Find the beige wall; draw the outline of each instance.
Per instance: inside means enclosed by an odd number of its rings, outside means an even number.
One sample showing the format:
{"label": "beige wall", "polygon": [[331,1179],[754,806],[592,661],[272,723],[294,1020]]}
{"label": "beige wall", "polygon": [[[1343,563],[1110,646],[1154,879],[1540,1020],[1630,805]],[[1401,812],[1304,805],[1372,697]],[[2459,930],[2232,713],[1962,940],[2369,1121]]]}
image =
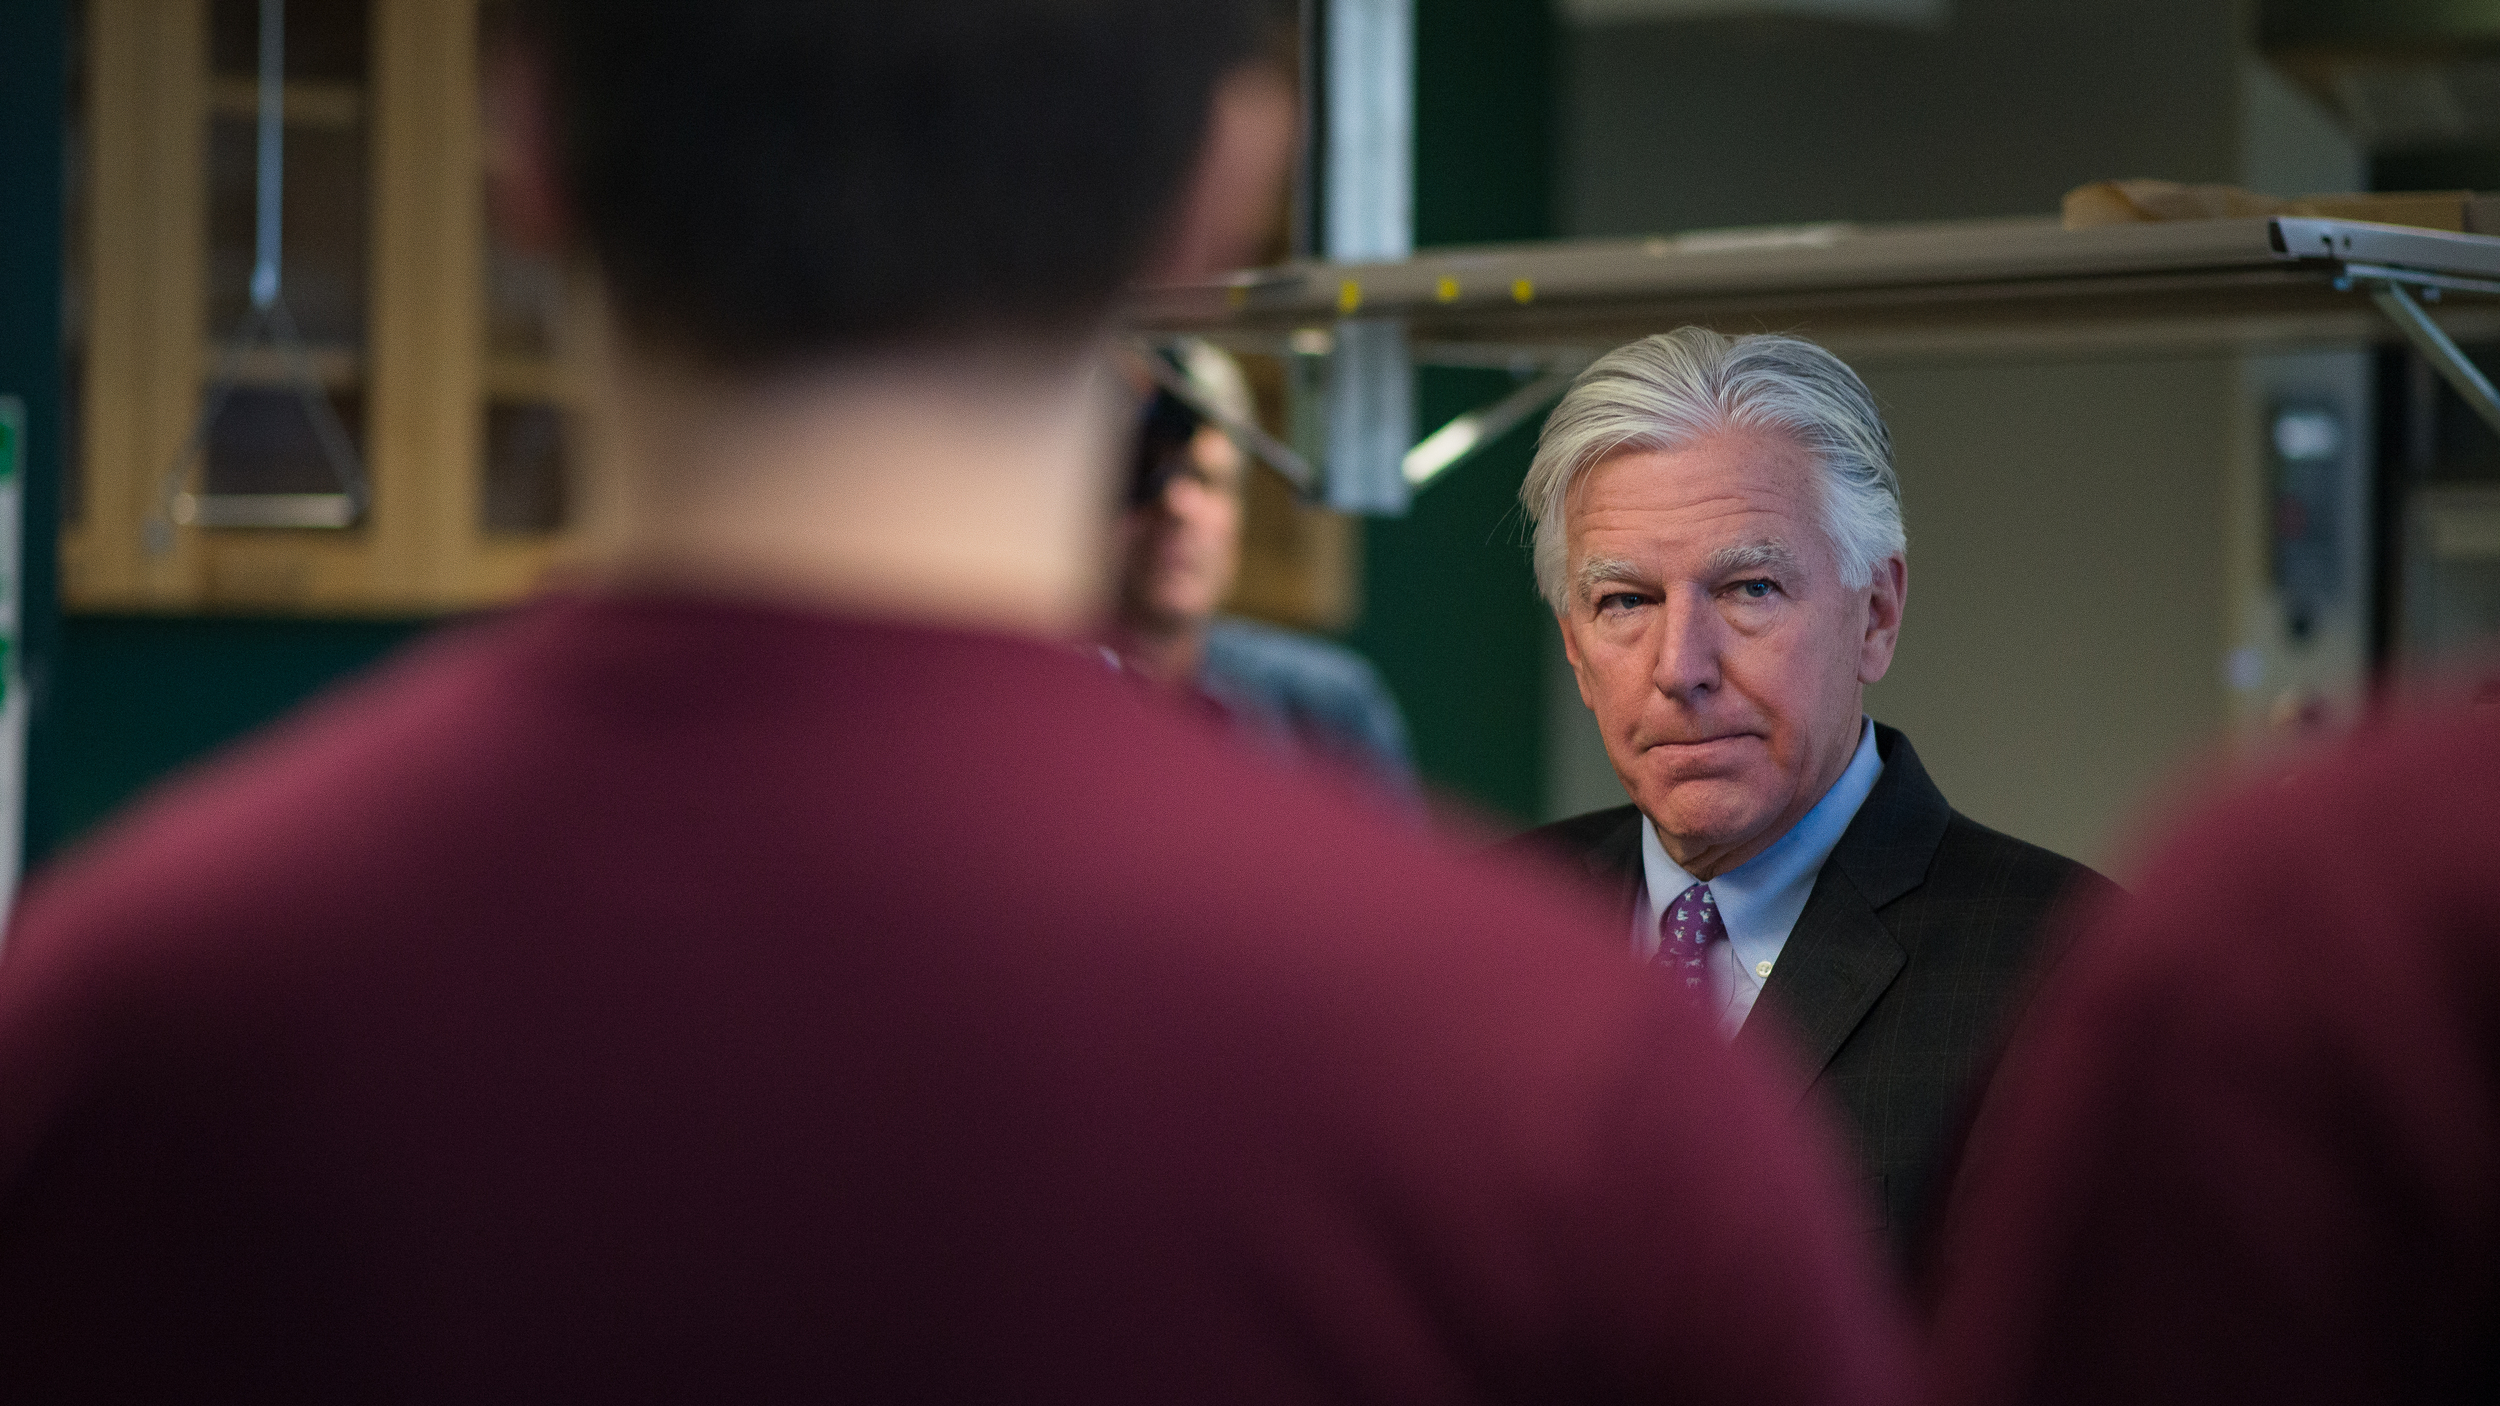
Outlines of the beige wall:
{"label": "beige wall", "polygon": [[2090,862],[2107,862],[2123,845],[2123,824],[2183,756],[2215,742],[2226,714],[2223,663],[2232,612],[2222,548],[2223,474],[2237,368],[2226,358],[1863,367],[1893,425],[1910,530],[1911,585],[1903,641],[1890,677],[1869,691],[1869,712],[1906,732],[1953,804],[1979,821]]}

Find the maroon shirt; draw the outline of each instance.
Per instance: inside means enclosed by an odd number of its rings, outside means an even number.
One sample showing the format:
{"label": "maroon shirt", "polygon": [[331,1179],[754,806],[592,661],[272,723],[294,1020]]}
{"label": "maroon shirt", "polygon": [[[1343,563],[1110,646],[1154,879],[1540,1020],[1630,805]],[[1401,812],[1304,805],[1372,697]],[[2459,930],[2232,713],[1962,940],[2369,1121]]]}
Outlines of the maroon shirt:
{"label": "maroon shirt", "polygon": [[2290,780],[2251,792],[2186,832],[2122,909],[2077,945],[1991,1094],[1952,1218],[1944,1263],[1938,1351],[1952,1406],[2024,1402],[2428,1402],[2500,1397],[2500,711],[2488,710],[2365,738]]}
{"label": "maroon shirt", "polygon": [[0,1376],[11,1399],[779,1400],[1417,1401],[1659,1398],[1704,1402],[1880,1402],[1895,1396],[1902,1360],[1844,1212],[1759,1079],[1657,988],[1602,955],[1569,898],[1428,847],[1326,782],[1283,774],[1150,705],[1088,658],[1033,642],[653,597],[550,602],[433,645],[166,795],[40,887],[0,963]]}

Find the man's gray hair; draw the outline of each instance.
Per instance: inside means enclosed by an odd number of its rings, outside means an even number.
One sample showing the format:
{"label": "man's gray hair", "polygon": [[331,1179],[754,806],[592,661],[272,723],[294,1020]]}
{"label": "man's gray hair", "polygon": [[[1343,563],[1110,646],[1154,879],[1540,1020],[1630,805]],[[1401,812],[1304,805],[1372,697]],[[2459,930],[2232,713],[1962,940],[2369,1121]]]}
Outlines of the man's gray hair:
{"label": "man's gray hair", "polygon": [[1589,469],[1622,450],[1675,450],[1711,434],[1735,430],[1766,430],[1786,435],[1805,450],[1823,472],[1822,525],[1834,548],[1843,584],[1855,589],[1867,584],[1877,563],[1906,551],[1901,498],[1888,432],[1868,387],[1847,365],[1819,345],[1784,335],[1725,336],[1701,327],[1689,326],[1621,346],[1583,371],[1548,418],[1519,498],[1534,527],[1534,565],[1539,591],[1558,614],[1567,611],[1570,594],[1564,520],[1568,494]]}

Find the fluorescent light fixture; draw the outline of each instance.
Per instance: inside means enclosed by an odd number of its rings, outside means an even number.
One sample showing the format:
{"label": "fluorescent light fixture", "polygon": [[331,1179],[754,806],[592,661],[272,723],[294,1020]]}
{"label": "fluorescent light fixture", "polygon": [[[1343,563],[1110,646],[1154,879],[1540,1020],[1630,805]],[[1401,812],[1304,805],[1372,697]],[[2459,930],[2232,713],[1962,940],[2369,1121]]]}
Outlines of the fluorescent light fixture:
{"label": "fluorescent light fixture", "polygon": [[1557,0],[1558,8],[1568,22],[1585,25],[1740,16],[1780,16],[1822,18],[1925,29],[1943,28],[1949,17],[1949,0]]}

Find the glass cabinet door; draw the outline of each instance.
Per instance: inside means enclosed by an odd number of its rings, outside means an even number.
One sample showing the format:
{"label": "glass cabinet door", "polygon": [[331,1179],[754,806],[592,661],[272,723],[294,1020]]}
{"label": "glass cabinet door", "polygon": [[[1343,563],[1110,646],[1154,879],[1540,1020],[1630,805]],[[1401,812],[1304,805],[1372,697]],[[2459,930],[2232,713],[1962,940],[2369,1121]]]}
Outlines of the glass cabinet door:
{"label": "glass cabinet door", "polygon": [[[493,605],[527,591],[575,538],[577,438],[571,431],[573,297],[562,271],[493,245],[486,232],[480,163],[477,0],[286,0],[282,295],[300,339],[300,359],[253,327],[260,0],[81,0],[74,217],[73,355],[77,356],[79,487],[62,546],[64,600],[73,609],[409,615]],[[338,494],[342,478],[317,419],[339,431],[366,488],[352,526],[281,526],[287,515],[251,507]],[[219,505],[220,513],[170,513],[180,492]],[[327,414],[307,414],[307,384]]]}

